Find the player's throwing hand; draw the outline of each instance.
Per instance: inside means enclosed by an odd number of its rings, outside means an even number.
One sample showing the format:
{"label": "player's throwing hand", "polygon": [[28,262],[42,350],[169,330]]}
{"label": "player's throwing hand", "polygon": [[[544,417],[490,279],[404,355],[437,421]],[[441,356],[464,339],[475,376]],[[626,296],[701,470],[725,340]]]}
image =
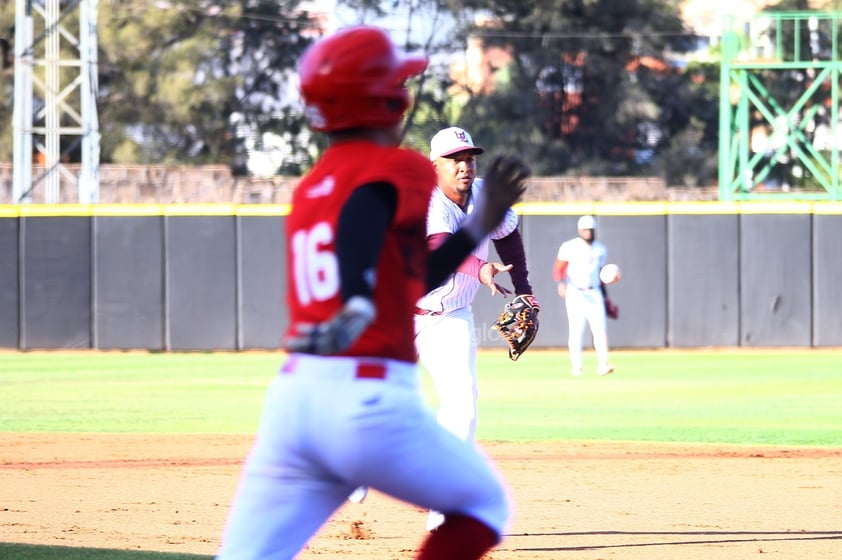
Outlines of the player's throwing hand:
{"label": "player's throwing hand", "polygon": [[487,262],[480,267],[479,274],[479,282],[490,288],[492,297],[500,293],[504,297],[513,293],[512,291],[496,283],[495,278],[499,272],[509,272],[513,267],[513,265],[504,265],[500,263],[491,262]]}

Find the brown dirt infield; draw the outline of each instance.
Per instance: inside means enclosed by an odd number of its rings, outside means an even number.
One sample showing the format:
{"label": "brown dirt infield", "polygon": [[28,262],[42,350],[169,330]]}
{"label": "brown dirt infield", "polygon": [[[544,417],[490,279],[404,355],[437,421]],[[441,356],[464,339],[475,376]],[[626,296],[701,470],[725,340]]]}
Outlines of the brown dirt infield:
{"label": "brown dirt infield", "polygon": [[[744,559],[762,556],[789,560],[838,558],[842,549],[842,450],[658,444],[561,442],[529,444],[483,442],[508,481],[517,508],[511,530],[500,547],[487,556],[488,560],[611,559]],[[0,541],[102,548],[149,550],[213,555],[243,460],[251,442],[251,435],[169,435],[25,434],[1,433],[0,444]],[[346,504],[310,543],[300,558],[410,559],[422,537],[426,512],[373,492],[363,504]]]}

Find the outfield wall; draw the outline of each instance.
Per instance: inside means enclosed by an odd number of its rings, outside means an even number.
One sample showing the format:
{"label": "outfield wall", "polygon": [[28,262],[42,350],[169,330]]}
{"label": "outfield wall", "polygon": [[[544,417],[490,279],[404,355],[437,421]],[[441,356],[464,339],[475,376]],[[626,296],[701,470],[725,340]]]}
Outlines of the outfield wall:
{"label": "outfield wall", "polygon": [[[283,299],[286,287],[282,235],[287,205],[23,205],[0,207],[0,347],[26,349],[90,348],[191,351],[275,348],[288,319]],[[533,288],[543,307],[536,347],[566,347],[566,313],[549,274],[560,243],[576,234],[576,221],[581,214],[594,213],[598,218],[598,237],[608,246],[609,260],[620,265],[624,278],[608,291],[621,310],[619,320],[609,322],[609,344],[614,348],[738,346],[751,347],[842,347],[842,205],[830,203],[702,203],[530,204],[518,206]],[[505,301],[482,290],[474,305],[478,339],[482,347],[504,346],[490,327]]]}

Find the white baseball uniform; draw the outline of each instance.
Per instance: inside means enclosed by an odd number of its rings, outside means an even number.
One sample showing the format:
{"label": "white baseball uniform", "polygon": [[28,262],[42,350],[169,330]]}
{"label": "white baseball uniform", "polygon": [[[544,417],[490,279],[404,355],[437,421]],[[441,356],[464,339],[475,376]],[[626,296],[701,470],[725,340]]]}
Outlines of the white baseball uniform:
{"label": "white baseball uniform", "polygon": [[591,327],[598,366],[601,370],[608,367],[608,349],[604,298],[598,273],[607,261],[607,247],[596,239],[590,244],[580,237],[576,237],[565,242],[559,248],[557,259],[568,263],[565,280],[567,284],[565,301],[569,327],[568,346],[570,363],[574,373],[581,372],[583,364],[583,340],[586,323]]}
{"label": "white baseball uniform", "polygon": [[[416,347],[420,361],[431,375],[439,400],[437,417],[440,424],[463,440],[474,440],[476,431],[478,390],[476,371],[476,356],[477,340],[471,305],[481,285],[477,277],[456,271],[438,288],[428,293],[418,301],[418,308],[431,313],[415,315]],[[433,190],[427,216],[427,235],[456,232],[467,215],[472,213],[477,195],[482,186],[482,179],[476,179],[471,190],[471,197],[465,212],[438,188]],[[472,252],[481,261],[487,261],[490,239],[501,239],[512,233],[518,226],[518,216],[510,209],[500,226]]]}
{"label": "white baseball uniform", "polygon": [[351,490],[363,483],[398,499],[438,511],[463,511],[502,533],[506,528],[508,510],[498,475],[477,451],[438,426],[420,391],[420,378],[416,364],[395,360],[348,357],[327,357],[292,354],[268,389],[257,438],[247,460],[217,560],[292,559],[332,513],[342,506]]}

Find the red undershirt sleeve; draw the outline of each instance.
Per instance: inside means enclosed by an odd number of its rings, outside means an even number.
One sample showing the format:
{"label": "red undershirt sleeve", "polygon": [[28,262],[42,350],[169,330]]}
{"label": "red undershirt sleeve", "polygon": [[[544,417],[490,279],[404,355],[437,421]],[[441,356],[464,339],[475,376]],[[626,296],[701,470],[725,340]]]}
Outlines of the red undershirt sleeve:
{"label": "red undershirt sleeve", "polygon": [[566,271],[568,266],[568,262],[562,260],[556,259],[552,271],[552,277],[555,282],[563,282],[566,276]]}

